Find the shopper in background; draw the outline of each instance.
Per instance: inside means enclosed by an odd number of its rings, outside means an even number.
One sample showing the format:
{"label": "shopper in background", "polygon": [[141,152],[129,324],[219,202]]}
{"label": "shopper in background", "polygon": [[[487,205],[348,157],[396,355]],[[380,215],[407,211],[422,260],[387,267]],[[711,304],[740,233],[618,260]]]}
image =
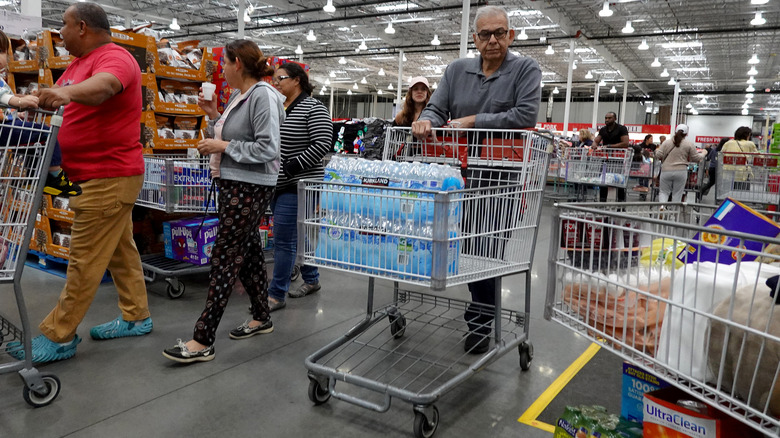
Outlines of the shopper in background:
{"label": "shopper in background", "polygon": [[586,146],[588,147],[592,146],[593,142],[593,137],[592,133],[588,130],[587,129],[583,129],[579,131],[579,132],[580,147],[584,147]]}
{"label": "shopper in background", "polygon": [[164,350],[163,355],[176,362],[187,363],[213,360],[215,351],[214,346],[218,326],[237,278],[239,278],[251,300],[252,318],[229,332],[232,339],[242,339],[273,331],[267,293],[268,281],[262,243],[258,231],[259,224],[272,199],[280,168],[280,126],[285,117],[283,106],[284,97],[262,78],[274,74],[265,57],[254,41],[238,40],[226,44],[224,51],[224,75],[229,86],[234,90],[222,115],[217,110],[217,99],[206,101],[200,96],[198,103],[209,117],[208,134],[214,137],[201,140],[197,150],[202,154],[219,154],[218,204],[219,227],[212,251],[209,289],[205,307],[195,326],[193,338],[185,343],[180,338],[174,347]]}
{"label": "shopper in background", "polygon": [[[55,307],[39,326],[43,334],[32,340],[33,362],[45,362],[67,359],[73,356],[81,339],[76,332],[96,293],[106,269],[110,271],[119,296],[121,315],[114,320],[92,328],[90,334],[93,339],[108,339],[143,335],[153,331],[140,257],[132,236],[133,226],[131,212],[143,184],[144,164],[140,141],[141,95],[140,69],[132,54],[112,43],[108,19],[104,10],[94,3],[78,2],[70,6],[63,15],[63,26],[60,32],[66,48],[75,58],[53,87],[39,90],[39,105],[44,108],[66,107],[58,137],[62,150],[62,165],[72,179],[81,183],[82,195],[71,199],[69,206],[74,212],[71,234],[70,255],[65,286]],[[16,350],[15,357],[23,356],[24,352]]]}
{"label": "shopper in background", "polygon": [[333,127],[329,113],[324,104],[310,96],[314,88],[303,68],[296,63],[287,63],[279,67],[274,74],[272,82],[285,98],[284,104],[286,117],[281,127],[281,155],[282,165],[271,207],[274,217],[274,263],[273,278],[268,289],[270,312],[286,307],[285,295],[296,299],[320,291],[319,273],[316,267],[307,265],[301,266],[301,275],[304,282],[296,291],[288,292],[297,252],[297,226],[298,204],[297,181],[306,178],[322,179],[324,175],[323,158],[331,148]]}
{"label": "shopper in background", "polygon": [[663,135],[662,134],[659,138],[659,142],[658,146],[659,146],[665,142],[667,137]]}
{"label": "shopper in background", "polygon": [[[48,136],[41,130],[42,125],[25,121],[19,117],[7,118],[5,113],[0,112],[0,144],[8,144],[17,145],[36,141],[45,142]],[[6,34],[0,29],[0,103],[22,109],[33,109],[38,107],[39,97],[32,95],[16,95],[6,82],[8,63],[8,54],[10,50],[10,41]],[[44,188],[44,193],[56,196],[77,196],[82,192],[78,184],[72,183],[67,177],[61,167],[61,150],[59,144],[55,143],[49,170]],[[24,127],[32,128],[38,131],[33,135],[31,131],[15,128]]]}
{"label": "shopper in background", "polygon": [[[507,49],[514,40],[515,32],[509,26],[509,19],[505,10],[496,6],[486,6],[478,9],[474,21],[474,33],[472,37],[480,56],[474,59],[464,58],[456,60],[448,66],[440,83],[418,121],[412,122],[412,133],[419,138],[430,138],[433,127],[443,126],[451,118],[451,125],[463,128],[494,129],[515,129],[535,126],[539,109],[541,94],[541,70],[536,60],[511,54]],[[469,283],[472,301],[464,316],[470,329],[464,344],[465,351],[480,355],[489,349],[490,337],[497,282],[495,278]],[[479,215],[484,223],[470,225],[475,229],[482,227],[486,233],[490,227],[496,225],[483,218],[487,215],[499,215],[497,206],[486,203],[476,208],[483,210],[470,213],[471,220],[476,222]],[[470,185],[475,188],[485,181],[478,178],[467,178]],[[467,172],[480,172],[480,168],[468,168]],[[472,251],[488,251],[488,248],[477,248]]]}
{"label": "shopper in background", "polygon": [[677,127],[673,138],[664,142],[655,152],[655,157],[663,162],[660,176],[659,199],[660,202],[669,202],[669,197],[671,193],[671,202],[681,202],[687,179],[688,179],[688,163],[696,163],[702,160],[702,156],[697,151],[693,143],[685,139],[688,134],[688,126],[680,123]]}
{"label": "shopper in background", "polygon": [[[629,148],[629,139],[628,132],[626,127],[617,123],[617,115],[613,112],[608,112],[605,116],[605,126],[600,129],[598,134],[594,141],[594,146],[598,148],[599,144],[609,148]],[[599,191],[599,198],[601,202],[606,202],[609,190],[609,186],[600,186]],[[626,202],[626,192],[625,188],[619,187],[617,190],[617,202]]]}
{"label": "shopper in background", "polygon": [[717,172],[718,154],[723,148],[725,144],[729,139],[725,137],[722,138],[717,146],[708,148],[707,154],[705,160],[706,169],[705,170],[708,180],[707,184],[703,186],[700,193],[699,200],[708,194],[710,189],[717,183]]}
{"label": "shopper in background", "polygon": [[[734,139],[728,141],[723,145],[722,152],[727,153],[754,153],[758,152],[756,145],[750,140],[752,133],[751,128],[744,126],[738,128],[735,132]],[[734,180],[734,189],[740,191],[750,191],[750,179],[752,175],[752,171],[749,166],[724,165],[723,170],[735,171]]]}
{"label": "shopper in background", "polygon": [[[634,147],[633,165],[641,167],[645,162],[645,150],[654,150],[655,146],[652,135],[649,134],[645,136],[642,142]],[[636,191],[645,193],[649,191],[649,178],[645,177],[638,178],[639,184],[633,189]],[[650,170],[649,166],[647,170]]]}
{"label": "shopper in background", "polygon": [[422,76],[411,78],[403,107],[394,120],[395,125],[400,126],[411,126],[413,122],[417,120],[429,101],[432,94],[428,80]]}

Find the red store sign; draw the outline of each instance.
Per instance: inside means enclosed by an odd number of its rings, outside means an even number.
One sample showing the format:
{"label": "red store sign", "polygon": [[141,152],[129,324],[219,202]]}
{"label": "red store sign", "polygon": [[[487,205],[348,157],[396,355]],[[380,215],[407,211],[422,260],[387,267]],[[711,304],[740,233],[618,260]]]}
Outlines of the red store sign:
{"label": "red store sign", "polygon": [[697,143],[710,144],[716,144],[720,142],[723,137],[715,136],[696,136],[695,138],[695,142]]}

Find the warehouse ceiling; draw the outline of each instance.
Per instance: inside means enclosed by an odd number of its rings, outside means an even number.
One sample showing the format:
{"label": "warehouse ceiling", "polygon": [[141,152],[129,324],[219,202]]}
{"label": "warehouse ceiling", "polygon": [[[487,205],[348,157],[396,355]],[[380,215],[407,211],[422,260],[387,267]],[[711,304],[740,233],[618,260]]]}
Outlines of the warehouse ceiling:
{"label": "warehouse ceiling", "polygon": [[[668,105],[672,100],[674,86],[669,84],[670,78],[680,82],[680,110],[705,114],[739,114],[745,105],[752,116],[780,114],[780,68],[775,51],[780,33],[780,0],[622,0],[605,2],[600,0],[471,1],[471,20],[477,8],[485,4],[504,6],[510,13],[511,25],[528,39],[516,39],[509,49],[535,59],[542,65],[545,98],[557,86],[560,90],[555,99],[564,99],[573,40],[576,68],[572,72],[573,98],[591,100],[598,80],[605,81],[599,92],[603,99],[621,100],[626,79],[629,99]],[[205,45],[218,46],[237,37],[243,24],[245,36],[256,41],[266,54],[300,59],[295,50],[300,45],[302,60],[311,66],[311,77],[318,86],[334,87],[339,92],[396,94],[398,79],[400,50],[404,51],[403,78],[421,75],[436,83],[446,65],[459,56],[462,0],[376,1],[333,0],[334,13],[322,10],[328,0],[218,0],[160,1],[97,0],[110,15],[113,25],[131,26],[151,22],[170,39],[200,39]],[[62,13],[74,1],[42,0],[43,25],[59,27]],[[3,0],[3,8],[19,10],[19,0]],[[168,26],[174,17],[182,28],[173,32]],[[758,64],[747,63],[755,53]],[[474,52],[469,25],[469,48]],[[396,33],[385,33],[391,23]],[[626,33],[629,20],[634,32]],[[748,101],[748,87],[755,89]],[[441,44],[431,45],[435,35]],[[605,8],[613,13],[603,17]],[[747,83],[752,75],[756,84]],[[307,37],[311,31],[316,40]]]}

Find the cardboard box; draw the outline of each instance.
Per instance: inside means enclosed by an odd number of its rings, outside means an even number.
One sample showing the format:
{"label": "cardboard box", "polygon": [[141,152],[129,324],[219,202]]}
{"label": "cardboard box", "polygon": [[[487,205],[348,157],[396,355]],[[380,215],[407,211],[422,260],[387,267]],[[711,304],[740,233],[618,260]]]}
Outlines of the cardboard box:
{"label": "cardboard box", "polygon": [[166,222],[163,223],[163,234],[166,257],[191,263],[197,265],[204,265],[209,263],[218,228],[218,219],[213,217],[196,217],[192,218]]}
{"label": "cardboard box", "polygon": [[[678,259],[686,263],[703,262],[715,262],[728,265],[735,263],[738,253],[727,249],[719,249],[707,244],[721,244],[737,248],[741,239],[718,234],[719,230],[735,231],[773,238],[780,234],[780,226],[764,215],[737,201],[727,198],[709,219],[705,222],[704,226],[714,231],[706,233],[696,233],[694,240],[703,242],[699,244],[690,244],[678,254]],[[759,251],[763,249],[762,243],[755,241],[745,240],[744,249]],[[750,261],[755,260],[756,256],[742,253],[742,261]]]}
{"label": "cardboard box", "polygon": [[643,422],[643,411],[644,395],[649,392],[668,387],[671,385],[649,372],[628,362],[623,362],[623,369],[621,411],[621,417],[632,421]]}
{"label": "cardboard box", "polygon": [[[703,402],[675,387],[670,387],[645,394],[643,434],[643,438],[681,438],[685,437],[696,438],[760,438],[762,434],[725,413]],[[699,406],[697,410],[689,409],[681,405],[686,403],[692,406]]]}

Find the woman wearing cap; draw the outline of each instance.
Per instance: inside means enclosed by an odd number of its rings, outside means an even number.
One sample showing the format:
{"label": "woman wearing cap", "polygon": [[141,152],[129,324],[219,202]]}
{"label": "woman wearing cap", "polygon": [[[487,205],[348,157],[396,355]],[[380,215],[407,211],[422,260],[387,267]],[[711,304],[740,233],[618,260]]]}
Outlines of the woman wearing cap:
{"label": "woman wearing cap", "polygon": [[411,126],[413,122],[418,119],[422,111],[426,106],[432,94],[428,80],[422,76],[413,78],[410,82],[409,90],[406,96],[402,110],[396,116],[394,121],[397,126]]}
{"label": "woman wearing cap", "polygon": [[686,124],[677,125],[677,127],[674,137],[663,142],[654,155],[663,163],[661,168],[662,172],[660,178],[660,202],[668,202],[670,193],[672,196],[671,202],[681,202],[683,193],[688,175],[687,169],[689,163],[701,161],[702,157],[697,151],[693,143],[685,139],[688,133],[688,128]]}
{"label": "woman wearing cap", "polygon": [[[728,141],[723,145],[722,152],[727,153],[754,153],[758,152],[756,145],[750,140],[752,132],[751,128],[744,126],[737,129],[734,135],[734,139]],[[731,171],[736,171],[734,177],[734,189],[742,191],[750,191],[750,185],[749,179],[752,172],[748,166],[724,165],[724,170]]]}

